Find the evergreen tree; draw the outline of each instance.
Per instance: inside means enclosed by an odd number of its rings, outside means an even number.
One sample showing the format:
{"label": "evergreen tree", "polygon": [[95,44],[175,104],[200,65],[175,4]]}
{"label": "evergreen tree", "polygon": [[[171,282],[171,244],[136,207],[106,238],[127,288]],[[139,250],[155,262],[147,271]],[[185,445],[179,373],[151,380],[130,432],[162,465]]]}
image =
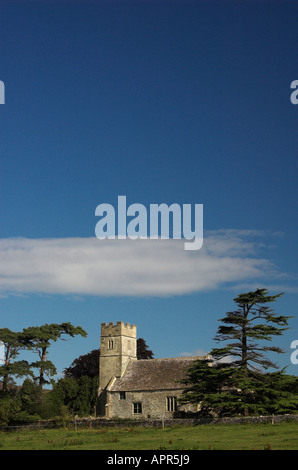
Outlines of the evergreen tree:
{"label": "evergreen tree", "polygon": [[23,360],[17,362],[16,359],[22,349],[25,349],[28,343],[24,336],[21,332],[14,332],[7,328],[2,328],[0,331],[0,340],[4,346],[4,361],[0,368],[0,377],[2,377],[2,387],[3,391],[7,391],[8,385],[12,380],[12,376],[20,377],[27,376],[31,375],[31,371],[28,362]]}
{"label": "evergreen tree", "polygon": [[98,391],[98,382],[97,378],[92,378],[87,376],[83,376],[78,379],[78,391],[77,396],[73,403],[72,408],[73,413],[74,413],[81,417],[86,416],[94,415],[95,407],[97,399]]}
{"label": "evergreen tree", "polygon": [[77,396],[78,392],[78,381],[72,378],[62,378],[57,381],[53,386],[52,390],[48,393],[47,400],[51,403],[52,413],[57,416],[60,415],[61,411],[66,406],[68,410],[72,410],[73,407],[73,403]]}
{"label": "evergreen tree", "polygon": [[282,353],[281,349],[276,346],[268,346],[261,341],[269,341],[275,336],[279,336],[287,328],[289,316],[276,315],[266,304],[277,300],[282,294],[272,296],[268,295],[266,289],[259,289],[254,292],[239,295],[234,300],[238,306],[237,310],[227,313],[225,317],[219,320],[223,323],[218,329],[215,340],[227,342],[225,346],[211,350],[211,359],[207,361],[196,361],[190,369],[184,382],[189,387],[183,392],[182,402],[200,403],[202,412],[208,413],[214,412],[220,416],[238,414],[246,415],[271,413],[273,409],[280,412],[297,409],[297,401],[291,391],[287,389],[291,381],[281,379],[285,376],[282,371],[270,374],[265,372],[270,368],[277,368],[276,364],[266,357],[266,353],[270,352]]}
{"label": "evergreen tree", "polygon": [[42,409],[43,399],[43,392],[40,388],[36,383],[29,379],[25,379],[19,392],[21,402],[22,412],[26,412],[30,415],[40,415]]}
{"label": "evergreen tree", "polygon": [[64,369],[64,376],[66,377],[78,379],[83,376],[87,376],[91,378],[95,377],[98,378],[99,372],[99,360],[100,350],[96,348],[89,353],[84,355],[79,356],[79,358],[75,359],[72,363],[68,368]]}
{"label": "evergreen tree", "polygon": [[200,405],[200,414],[204,416],[208,416],[214,413],[223,416],[231,412],[229,395],[232,385],[230,370],[225,367],[225,365],[219,364],[215,367],[211,367],[212,363],[211,359],[196,360],[189,369],[186,378],[181,382],[188,386],[183,392],[183,394],[179,402],[184,403],[192,403]]}
{"label": "evergreen tree", "polygon": [[213,348],[212,355],[216,361],[222,360],[228,357],[233,359],[233,366],[242,368],[244,375],[248,375],[249,371],[259,371],[263,369],[274,368],[278,368],[272,361],[265,357],[264,352],[271,352],[282,353],[281,348],[274,346],[267,346],[259,343],[262,341],[271,341],[273,336],[281,335],[287,328],[289,316],[276,315],[271,308],[265,304],[276,301],[282,294],[273,295],[273,296],[268,295],[266,289],[257,289],[256,291],[238,295],[234,300],[238,306],[237,310],[227,313],[225,317],[218,320],[225,324],[219,327],[215,340],[218,341],[232,341],[222,348]]}
{"label": "evergreen tree", "polygon": [[62,409],[65,413],[66,408],[70,414],[81,416],[89,416],[94,414],[94,410],[97,398],[98,386],[98,379],[86,376],[82,376],[78,379],[66,377],[59,380],[54,385],[52,390],[48,393],[47,400],[52,403],[50,404],[54,414],[60,415]]}
{"label": "evergreen tree", "polygon": [[16,390],[11,390],[10,393],[6,392],[0,391],[0,425],[10,425],[14,418],[21,410],[21,403]]}
{"label": "evergreen tree", "polygon": [[150,349],[149,351],[149,347],[146,342],[143,338],[138,338],[137,341],[137,358],[138,360],[143,359],[153,359],[154,354],[153,353]]}
{"label": "evergreen tree", "polygon": [[68,323],[56,324],[47,324],[37,327],[31,327],[24,329],[22,334],[25,339],[29,349],[38,353],[40,360],[31,364],[31,367],[36,368],[39,370],[38,380],[40,387],[49,382],[46,378],[46,376],[51,377],[56,373],[56,369],[53,363],[47,359],[48,350],[52,341],[56,342],[59,339],[65,335],[73,337],[79,335],[86,337],[87,333],[79,326],[75,327],[71,323],[67,322]]}

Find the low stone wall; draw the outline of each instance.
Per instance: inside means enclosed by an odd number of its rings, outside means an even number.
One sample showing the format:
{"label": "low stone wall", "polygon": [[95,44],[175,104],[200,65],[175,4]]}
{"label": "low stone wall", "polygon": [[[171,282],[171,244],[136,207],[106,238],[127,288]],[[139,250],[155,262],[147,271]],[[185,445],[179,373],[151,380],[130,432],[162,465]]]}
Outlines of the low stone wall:
{"label": "low stone wall", "polygon": [[166,427],[171,427],[179,425],[189,426],[193,426],[206,424],[210,424],[210,425],[223,423],[227,424],[266,423],[275,424],[284,421],[294,420],[298,422],[298,415],[293,415],[287,414],[285,415],[256,416],[246,417],[240,417],[212,418],[181,419],[149,420],[112,420],[101,418],[80,418],[73,420],[67,423],[79,428],[90,427],[94,428],[101,427],[126,427],[130,428],[140,427],[144,428],[153,427],[161,428]]}
{"label": "low stone wall", "polygon": [[165,427],[170,427],[180,425],[189,426],[193,426],[205,424],[217,424],[221,423],[225,424],[268,423],[274,424],[279,422],[293,420],[298,422],[298,414],[296,415],[284,414],[286,415],[255,416],[247,417],[234,417],[206,419],[202,418],[192,419],[182,419],[148,420],[113,420],[93,418],[88,418],[73,420],[72,424],[78,427],[131,427],[141,427],[145,428],[152,427],[156,427],[160,428]]}
{"label": "low stone wall", "polygon": [[258,416],[242,417],[234,417],[206,419],[201,418],[191,419],[187,418],[185,419],[151,420],[112,420],[101,418],[94,418],[90,417],[73,419],[64,423],[60,420],[46,420],[36,423],[28,425],[8,426],[1,426],[0,430],[25,429],[31,429],[56,428],[66,426],[72,426],[76,429],[92,428],[113,427],[135,428],[137,427],[148,428],[152,427],[159,428],[178,426],[194,426],[206,424],[214,425],[217,424],[247,424],[251,423],[256,424],[267,423],[276,424],[285,421],[298,421],[298,414],[295,415],[289,414],[283,415]]}

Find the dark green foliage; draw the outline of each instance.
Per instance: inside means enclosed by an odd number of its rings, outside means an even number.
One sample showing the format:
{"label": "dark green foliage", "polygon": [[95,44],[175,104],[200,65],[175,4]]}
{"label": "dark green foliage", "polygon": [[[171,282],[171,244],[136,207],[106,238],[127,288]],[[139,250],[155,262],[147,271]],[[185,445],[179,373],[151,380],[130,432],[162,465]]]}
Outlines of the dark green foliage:
{"label": "dark green foliage", "polygon": [[19,398],[17,394],[12,389],[10,392],[2,391],[0,393],[0,425],[5,426],[11,423],[15,415],[21,411],[21,403]]}
{"label": "dark green foliage", "polygon": [[83,376],[87,376],[92,378],[94,377],[98,377],[99,371],[99,360],[100,350],[96,349],[87,354],[82,355],[78,358],[74,360],[70,366],[64,370],[64,376],[66,377],[78,379]]}
{"label": "dark green foliage", "polygon": [[199,360],[194,362],[190,369],[189,369],[187,378],[181,382],[189,387],[183,392],[182,400],[179,400],[183,403],[200,403],[200,411],[203,416],[207,416],[212,413],[216,412],[221,415],[225,415],[225,403],[228,409],[229,405],[227,399],[228,391],[231,386],[231,381],[230,370],[223,365],[219,365],[216,367],[210,367],[211,363],[210,360]]}
{"label": "dark green foliage", "polygon": [[29,379],[24,380],[23,387],[16,387],[12,388],[8,391],[2,391],[0,394],[0,425],[8,425],[29,424],[42,418],[43,402],[42,389]]}
{"label": "dark green foliage", "polygon": [[52,401],[54,414],[59,415],[65,406],[72,415],[85,416],[94,415],[94,411],[97,398],[98,386],[98,377],[93,378],[86,376],[82,376],[77,379],[67,377],[59,380],[54,386],[52,391],[50,391],[48,399]]}
{"label": "dark green foliage", "polygon": [[137,341],[137,358],[138,360],[143,359],[153,359],[154,354],[153,353],[152,351],[147,348],[149,348],[146,342],[143,338],[138,338]]}
{"label": "dark green foliage", "polygon": [[292,413],[298,411],[298,401],[296,397],[297,387],[297,379],[290,376],[285,376],[284,371],[272,372],[265,372],[271,368],[277,368],[276,364],[267,358],[264,353],[271,352],[282,353],[280,347],[263,345],[263,341],[271,341],[272,337],[281,335],[287,327],[289,316],[276,315],[266,304],[277,300],[282,294],[270,296],[265,289],[259,289],[254,292],[239,295],[234,300],[239,308],[232,312],[228,312],[224,318],[219,320],[224,324],[219,327],[215,340],[228,343],[222,348],[214,348],[211,352],[210,361],[197,361],[188,372],[188,376],[183,382],[187,387],[183,394],[181,403],[200,403],[202,414],[214,413],[219,416],[234,415],[247,415],[281,413]]}
{"label": "dark green foliage", "polygon": [[35,414],[40,414],[42,409],[43,397],[43,393],[39,386],[36,383],[29,379],[26,379],[23,384],[20,390],[19,395],[21,403],[22,411],[26,412],[30,415]]}
{"label": "dark green foliage", "polygon": [[283,370],[277,372],[269,373],[262,379],[265,380],[265,385],[262,397],[261,396],[262,402],[266,402],[266,411],[271,414],[297,413],[298,409],[298,377],[285,374]]}
{"label": "dark green foliage", "polygon": [[261,367],[265,369],[278,367],[266,357],[262,353],[273,352],[279,353],[283,352],[279,347],[263,345],[261,341],[271,341],[272,337],[281,335],[287,328],[289,316],[276,315],[266,304],[276,301],[282,294],[278,294],[273,296],[268,295],[266,289],[258,289],[254,292],[249,292],[245,294],[241,294],[234,299],[238,307],[236,311],[227,312],[225,317],[220,319],[223,325],[219,326],[215,341],[231,341],[224,348],[213,348],[212,355],[216,361],[221,360],[227,357],[232,358],[234,366],[242,367],[246,371],[250,370],[259,371]]}
{"label": "dark green foliage", "polygon": [[0,377],[2,377],[2,387],[4,391],[7,391],[9,383],[12,383],[12,376],[21,377],[25,376],[32,375],[32,372],[29,365],[27,361],[17,361],[16,359],[22,349],[26,349],[28,344],[22,332],[16,332],[12,331],[7,328],[2,328],[0,331],[0,340],[4,346],[4,363],[0,367]]}

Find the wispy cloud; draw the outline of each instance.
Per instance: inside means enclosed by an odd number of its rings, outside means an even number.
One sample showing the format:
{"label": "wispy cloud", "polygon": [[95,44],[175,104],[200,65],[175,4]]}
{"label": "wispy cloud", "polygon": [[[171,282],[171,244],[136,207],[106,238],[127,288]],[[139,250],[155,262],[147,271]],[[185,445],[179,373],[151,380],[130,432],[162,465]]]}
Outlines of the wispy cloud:
{"label": "wispy cloud", "polygon": [[178,353],[178,357],[200,357],[208,355],[208,352],[204,351],[200,349],[196,349],[196,350],[189,352],[183,352],[179,354]]}
{"label": "wispy cloud", "polygon": [[221,231],[208,232],[204,240],[203,248],[197,251],[184,251],[183,246],[184,240],[99,240],[95,238],[25,239],[0,239],[0,291],[3,295],[32,293],[107,296],[162,296],[179,295],[208,290],[224,286],[273,279],[277,274],[277,268],[267,259],[258,255],[265,243],[261,241],[261,233],[252,231]]}

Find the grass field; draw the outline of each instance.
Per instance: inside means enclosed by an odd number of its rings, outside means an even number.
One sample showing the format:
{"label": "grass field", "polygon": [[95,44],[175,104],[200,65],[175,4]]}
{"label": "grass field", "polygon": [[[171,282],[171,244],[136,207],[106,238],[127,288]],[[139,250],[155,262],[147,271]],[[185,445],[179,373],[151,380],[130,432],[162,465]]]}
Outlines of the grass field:
{"label": "grass field", "polygon": [[284,422],[279,424],[251,424],[239,425],[223,424],[182,427],[183,426],[162,429],[122,428],[110,428],[71,430],[73,429],[46,429],[34,431],[25,430],[9,432],[0,432],[0,450],[165,450],[169,451],[174,450],[298,450],[298,422]]}

